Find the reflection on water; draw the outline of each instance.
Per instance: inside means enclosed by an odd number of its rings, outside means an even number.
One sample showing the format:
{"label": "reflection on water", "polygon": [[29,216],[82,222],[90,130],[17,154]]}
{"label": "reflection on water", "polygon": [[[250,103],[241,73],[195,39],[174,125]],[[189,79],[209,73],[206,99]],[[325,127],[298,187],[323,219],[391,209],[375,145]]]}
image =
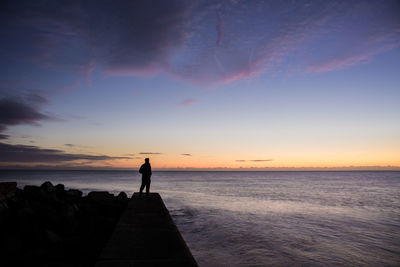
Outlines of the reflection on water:
{"label": "reflection on water", "polygon": [[[155,172],[152,179],[152,190],[160,192],[175,221],[200,266],[233,266],[338,265],[388,265],[395,266],[400,264],[400,172]],[[20,185],[29,184],[41,184],[45,179],[57,183],[62,182],[68,187],[80,188],[86,192],[93,190],[124,191],[130,194],[138,189],[141,177],[135,172],[2,172],[0,180],[17,180]]]}

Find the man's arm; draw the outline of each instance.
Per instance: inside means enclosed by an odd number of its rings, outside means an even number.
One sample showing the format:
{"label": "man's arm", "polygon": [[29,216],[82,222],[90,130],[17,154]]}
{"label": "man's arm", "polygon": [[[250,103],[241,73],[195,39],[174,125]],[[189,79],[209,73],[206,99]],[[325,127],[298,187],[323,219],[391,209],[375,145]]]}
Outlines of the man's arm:
{"label": "man's arm", "polygon": [[140,172],[142,175],[143,171],[143,165],[142,165],[139,170],[139,174]]}

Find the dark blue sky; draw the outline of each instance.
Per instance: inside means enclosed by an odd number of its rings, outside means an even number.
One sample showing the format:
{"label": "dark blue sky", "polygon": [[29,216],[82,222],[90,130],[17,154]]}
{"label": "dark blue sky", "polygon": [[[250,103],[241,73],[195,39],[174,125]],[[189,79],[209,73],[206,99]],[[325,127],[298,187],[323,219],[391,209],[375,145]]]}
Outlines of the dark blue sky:
{"label": "dark blue sky", "polygon": [[[0,81],[0,134],[3,144],[0,153],[1,165],[30,164],[49,164],[44,159],[55,154],[53,164],[76,166],[80,165],[128,167],[139,164],[147,151],[153,153],[156,167],[267,167],[400,165],[400,104],[400,15],[400,1],[161,1],[5,1],[1,2],[0,45],[1,64]],[[42,156],[7,159],[6,150],[12,149]]]}

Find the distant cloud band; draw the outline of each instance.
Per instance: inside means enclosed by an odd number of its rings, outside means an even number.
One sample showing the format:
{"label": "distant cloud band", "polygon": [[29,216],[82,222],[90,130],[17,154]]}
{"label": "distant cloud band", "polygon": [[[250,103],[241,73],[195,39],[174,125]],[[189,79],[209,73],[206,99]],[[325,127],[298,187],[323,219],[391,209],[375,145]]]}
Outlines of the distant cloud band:
{"label": "distant cloud band", "polygon": [[61,150],[53,149],[45,149],[35,146],[19,145],[15,145],[0,143],[0,162],[27,163],[58,163],[83,160],[94,161],[114,160],[119,159],[130,159],[130,157],[115,157],[104,155],[77,154],[67,153]]}
{"label": "distant cloud band", "polygon": [[237,162],[265,162],[274,161],[271,159],[254,159],[250,160],[234,160]]}

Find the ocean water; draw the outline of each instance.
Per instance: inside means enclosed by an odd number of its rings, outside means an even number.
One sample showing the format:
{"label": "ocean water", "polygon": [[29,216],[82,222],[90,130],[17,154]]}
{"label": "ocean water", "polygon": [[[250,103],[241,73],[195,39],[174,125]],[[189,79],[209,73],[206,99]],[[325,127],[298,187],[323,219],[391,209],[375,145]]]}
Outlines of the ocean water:
{"label": "ocean water", "polygon": [[[157,191],[161,194],[175,222],[200,266],[286,266],[290,265],[325,266],[335,265],[348,266],[400,266],[400,172],[153,172],[151,191]],[[40,184],[48,180],[55,184],[62,183],[68,188],[78,188],[86,193],[95,190],[106,190],[116,194],[122,191],[131,194],[140,187],[140,177],[137,172],[119,171],[0,171],[0,181],[17,181],[20,188],[27,184]]]}

